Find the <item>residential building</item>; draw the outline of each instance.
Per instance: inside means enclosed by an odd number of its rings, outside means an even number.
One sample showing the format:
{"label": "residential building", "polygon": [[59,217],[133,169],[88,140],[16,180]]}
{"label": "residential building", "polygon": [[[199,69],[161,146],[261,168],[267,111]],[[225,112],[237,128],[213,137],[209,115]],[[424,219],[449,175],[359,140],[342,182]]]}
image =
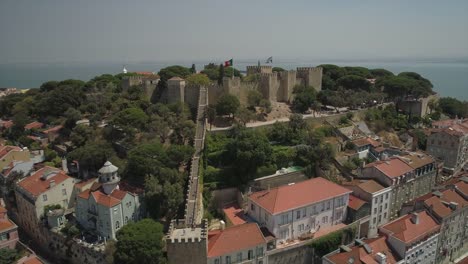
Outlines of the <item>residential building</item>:
{"label": "residential building", "polygon": [[351,223],[364,218],[367,216],[370,216],[371,211],[369,203],[351,194],[350,193],[349,198],[347,213],[347,217],[346,221],[347,223]]}
{"label": "residential building", "polygon": [[24,127],[25,130],[40,129],[44,126],[44,124],[40,122],[34,121],[33,122],[26,124]]}
{"label": "residential building", "polygon": [[57,138],[58,138],[60,134],[60,130],[64,127],[62,125],[58,125],[47,129],[41,132],[47,137],[49,143],[53,142]]}
{"label": "residential building", "polygon": [[378,159],[374,155],[372,150],[381,146],[382,144],[379,142],[369,137],[364,137],[366,138],[362,138],[356,139],[350,142],[353,144],[354,148],[358,154],[358,158],[363,159],[368,158],[369,156],[374,160]]}
{"label": "residential building", "polygon": [[367,202],[370,204],[370,213],[369,228],[367,236],[368,238],[372,238],[378,235],[378,226],[388,223],[390,219],[390,212],[392,191],[391,187],[385,187],[380,184],[374,180],[355,180],[352,182],[347,182],[343,183],[344,186],[352,190],[354,195]]}
{"label": "residential building", "polygon": [[440,226],[425,210],[420,212],[415,212],[401,217],[379,228],[380,233],[387,237],[387,241],[396,254],[408,264],[424,263],[425,264],[432,264],[436,263],[436,255]]}
{"label": "residential building", "polygon": [[380,236],[381,237],[370,239],[365,241],[357,240],[354,246],[343,246],[338,250],[326,255],[322,257],[322,264],[344,264],[348,263],[359,264],[395,264],[404,263],[404,262],[389,245],[386,240],[386,237]]}
{"label": "residential building", "polygon": [[32,238],[38,238],[40,234],[37,228],[44,216],[45,208],[52,205],[58,205],[65,210],[70,209],[74,206],[75,194],[73,192],[76,179],[69,176],[62,170],[52,167],[47,166],[18,182],[15,191],[16,200],[18,209],[18,223]]}
{"label": "residential building", "polygon": [[453,173],[457,172],[466,164],[468,157],[468,119],[464,120],[456,119],[447,120],[437,121],[432,123],[433,129],[430,130],[430,134],[427,139],[427,150],[429,154],[444,161],[444,170]]}
{"label": "residential building", "polygon": [[468,178],[465,178],[456,183],[448,189],[434,192],[427,198],[423,202],[425,208],[437,221],[441,225],[439,241],[436,259],[438,263],[449,263],[460,257],[468,251]]}
{"label": "residential building", "polygon": [[436,162],[434,158],[422,152],[410,152],[405,154],[399,155],[399,158],[408,164],[414,171],[414,179],[411,183],[414,187],[411,196],[415,198],[431,192],[435,184],[438,172]]}
{"label": "residential building", "polygon": [[23,149],[19,147],[15,146],[0,146],[0,170],[2,170],[11,164],[12,162],[17,161],[30,161],[30,153],[28,149]]}
{"label": "residential building", "polygon": [[3,131],[11,128],[14,124],[12,120],[1,120],[0,118],[0,131]]}
{"label": "residential building", "polygon": [[80,193],[77,198],[77,204],[75,209],[76,219],[84,229],[94,232],[99,236],[103,238],[112,239],[116,239],[116,233],[119,229],[130,221],[137,221],[143,216],[141,212],[140,199],[138,194],[119,189],[120,176],[118,174],[118,168],[108,161],[107,161],[99,171],[99,182],[92,185],[91,188]]}
{"label": "residential building", "polygon": [[265,237],[257,223],[246,223],[240,225],[232,226],[225,229],[210,231],[208,234],[208,253],[207,251],[208,264],[220,264],[241,263],[266,264],[265,252],[267,251],[267,245],[268,241]]}
{"label": "residential building", "polygon": [[7,211],[2,204],[1,206],[0,204],[0,249],[5,248],[7,247],[11,249],[15,249],[16,245],[19,240],[18,233],[18,228],[16,224],[8,218]]}
{"label": "residential building", "polygon": [[390,219],[394,219],[398,216],[403,204],[409,202],[417,197],[430,191],[435,181],[437,167],[434,160],[429,156],[420,156],[411,154],[402,157],[394,156],[384,160],[367,164],[362,170],[360,177],[368,179],[373,179],[383,186],[392,188],[391,189]]}
{"label": "residential building", "polygon": [[265,227],[273,233],[277,239],[277,243],[284,243],[296,239],[305,239],[318,230],[335,225],[342,224],[346,218],[346,209],[348,205],[350,190],[320,177],[310,180],[257,192],[248,195],[248,203],[247,214],[260,224],[261,227]]}
{"label": "residential building", "polygon": [[0,170],[0,193],[5,197],[8,192],[13,189],[14,183],[16,181],[21,177],[29,175],[33,169],[34,163],[33,161],[19,161],[17,162],[13,162],[8,166]]}

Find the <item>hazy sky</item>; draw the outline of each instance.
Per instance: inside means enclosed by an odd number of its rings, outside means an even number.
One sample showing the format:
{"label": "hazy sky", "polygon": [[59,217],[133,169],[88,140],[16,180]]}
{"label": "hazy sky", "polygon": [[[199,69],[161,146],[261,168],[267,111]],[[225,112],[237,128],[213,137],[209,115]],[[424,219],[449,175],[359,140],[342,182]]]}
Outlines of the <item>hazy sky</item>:
{"label": "hazy sky", "polygon": [[433,0],[354,1],[342,0],[306,1],[283,0],[279,1],[233,0],[229,1],[219,0],[168,1],[144,0],[0,0],[0,63],[33,62],[50,62],[143,61],[206,60],[223,58],[248,59],[265,58],[272,55],[278,58],[305,58],[356,59],[420,57],[430,58],[449,57],[468,57],[468,0]]}

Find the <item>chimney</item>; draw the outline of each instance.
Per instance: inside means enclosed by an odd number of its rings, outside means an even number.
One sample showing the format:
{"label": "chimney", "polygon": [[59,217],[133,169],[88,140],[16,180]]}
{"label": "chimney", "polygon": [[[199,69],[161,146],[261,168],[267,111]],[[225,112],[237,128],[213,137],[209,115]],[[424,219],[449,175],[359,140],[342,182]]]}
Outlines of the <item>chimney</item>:
{"label": "chimney", "polygon": [[68,169],[67,160],[64,158],[62,158],[62,170],[67,174],[69,173]]}
{"label": "chimney", "polygon": [[450,202],[449,205],[450,209],[454,211],[457,210],[458,204],[459,203],[454,202]]}
{"label": "chimney", "polygon": [[420,220],[419,218],[419,214],[417,212],[413,212],[411,215],[411,219],[412,223],[417,225],[418,223],[419,225],[419,220]]}
{"label": "chimney", "polygon": [[226,228],[226,225],[224,221],[222,219],[220,222],[220,229],[223,230]]}
{"label": "chimney", "polygon": [[51,180],[49,183],[49,189],[55,186],[55,180]]}
{"label": "chimney", "polygon": [[376,260],[378,264],[386,264],[387,262],[387,258],[385,254],[381,252],[378,252],[375,256],[375,260]]}

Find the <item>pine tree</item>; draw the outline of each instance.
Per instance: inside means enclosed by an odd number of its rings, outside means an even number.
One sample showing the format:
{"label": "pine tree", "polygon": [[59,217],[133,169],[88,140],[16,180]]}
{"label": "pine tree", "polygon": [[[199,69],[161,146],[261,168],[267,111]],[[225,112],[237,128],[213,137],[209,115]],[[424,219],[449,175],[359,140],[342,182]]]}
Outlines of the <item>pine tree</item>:
{"label": "pine tree", "polygon": [[219,71],[218,84],[221,85],[222,85],[223,81],[223,76],[224,78],[225,72],[224,65],[222,64],[221,63],[219,67]]}
{"label": "pine tree", "polygon": [[195,64],[192,64],[191,71],[192,74],[195,74],[196,72],[196,68]]}

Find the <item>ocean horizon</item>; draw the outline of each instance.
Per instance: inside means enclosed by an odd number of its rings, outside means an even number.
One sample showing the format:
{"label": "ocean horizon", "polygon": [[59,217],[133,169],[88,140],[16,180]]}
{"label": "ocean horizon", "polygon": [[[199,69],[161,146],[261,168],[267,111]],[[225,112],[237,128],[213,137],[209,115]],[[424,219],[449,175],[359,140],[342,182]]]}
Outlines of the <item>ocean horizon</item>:
{"label": "ocean horizon", "polygon": [[[103,74],[119,74],[125,66],[128,71],[146,71],[157,72],[162,68],[175,64],[189,67],[194,63],[199,71],[203,66],[211,62],[219,64],[220,60],[207,61],[148,61],[123,63],[119,62],[67,62],[31,63],[6,63],[0,64],[0,87],[9,87],[21,89],[38,88],[43,82],[54,80],[76,79],[87,81],[96,76]],[[360,66],[368,68],[383,68],[391,71],[395,74],[406,71],[416,72],[433,82],[434,90],[442,97],[453,97],[462,100],[468,100],[468,59],[464,58],[457,59],[413,59],[409,60],[391,59],[372,60],[368,59],[357,60],[293,59],[274,59],[272,66],[281,67],[287,69],[293,69],[300,67],[315,66],[321,64],[335,64],[339,66]],[[245,72],[246,66],[258,64],[258,60],[250,59],[234,59],[234,67]],[[266,65],[263,60],[261,65]]]}

